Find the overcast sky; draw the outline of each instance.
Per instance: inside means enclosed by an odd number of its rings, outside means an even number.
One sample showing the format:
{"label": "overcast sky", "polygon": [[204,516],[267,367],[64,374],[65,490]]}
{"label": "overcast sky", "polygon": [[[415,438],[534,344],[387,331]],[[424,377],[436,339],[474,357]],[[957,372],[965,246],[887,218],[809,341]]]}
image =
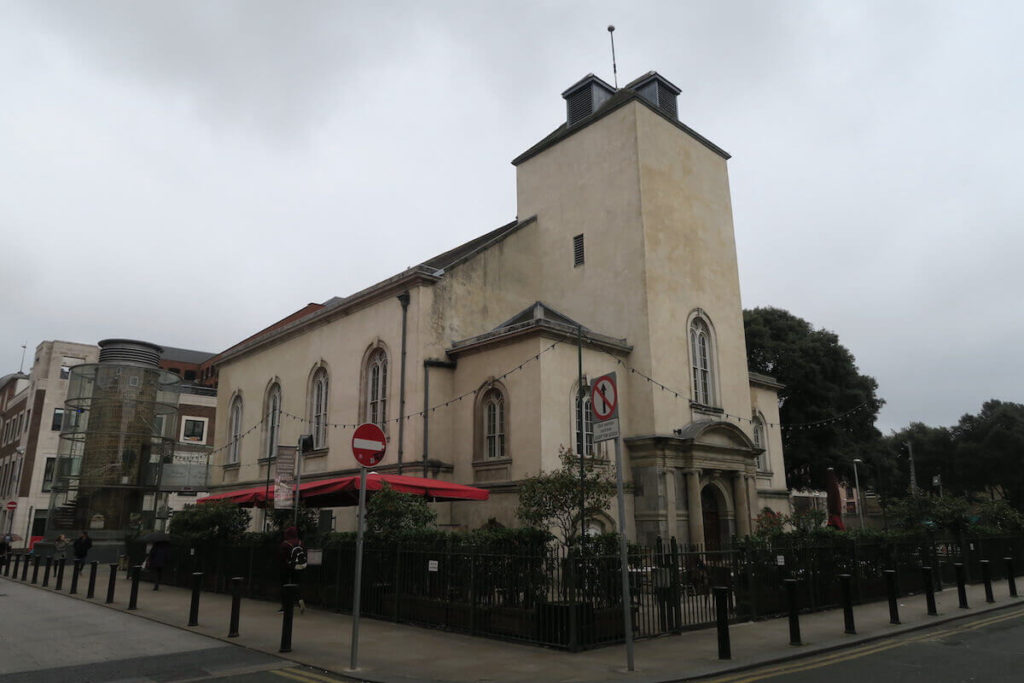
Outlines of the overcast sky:
{"label": "overcast sky", "polygon": [[351,293],[515,218],[514,158],[565,119],[561,91],[590,71],[612,82],[607,24],[614,24],[620,84],[655,69],[682,88],[680,119],[731,153],[730,174],[744,307],[778,306],[838,334],[887,401],[878,425],[884,431],[915,421],[947,426],[991,398],[1021,402],[1024,279],[1021,162],[1024,157],[1024,3],[1016,2],[366,2],[57,2],[0,0],[0,375],[18,369],[22,348],[51,338],[90,343],[114,336],[217,352],[306,304]]}

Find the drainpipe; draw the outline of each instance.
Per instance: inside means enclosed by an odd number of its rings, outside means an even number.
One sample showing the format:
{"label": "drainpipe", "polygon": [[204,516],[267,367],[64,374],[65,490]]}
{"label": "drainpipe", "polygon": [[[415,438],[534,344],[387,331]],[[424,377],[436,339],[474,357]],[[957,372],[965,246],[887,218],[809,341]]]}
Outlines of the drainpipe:
{"label": "drainpipe", "polygon": [[406,370],[407,340],[407,313],[410,300],[410,295],[407,290],[397,296],[402,308],[401,358],[398,435],[398,474],[401,475],[403,471],[405,404]]}
{"label": "drainpipe", "polygon": [[449,369],[454,369],[456,366],[455,362],[450,361],[432,360],[429,359],[424,361],[424,392],[423,415],[423,447],[422,464],[423,472],[422,476],[426,479],[428,468],[429,440],[429,369],[432,367],[437,367]]}

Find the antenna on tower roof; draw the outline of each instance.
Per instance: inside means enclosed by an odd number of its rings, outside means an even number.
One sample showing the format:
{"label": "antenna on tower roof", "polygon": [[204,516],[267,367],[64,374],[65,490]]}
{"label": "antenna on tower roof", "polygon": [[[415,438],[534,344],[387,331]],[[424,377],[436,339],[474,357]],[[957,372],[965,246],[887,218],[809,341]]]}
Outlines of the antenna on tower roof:
{"label": "antenna on tower roof", "polygon": [[613,66],[613,79],[614,85],[616,89],[618,88],[617,79],[617,68],[615,56],[614,39],[614,33],[615,29],[614,25],[609,25],[607,28],[610,37],[611,43],[611,47]]}

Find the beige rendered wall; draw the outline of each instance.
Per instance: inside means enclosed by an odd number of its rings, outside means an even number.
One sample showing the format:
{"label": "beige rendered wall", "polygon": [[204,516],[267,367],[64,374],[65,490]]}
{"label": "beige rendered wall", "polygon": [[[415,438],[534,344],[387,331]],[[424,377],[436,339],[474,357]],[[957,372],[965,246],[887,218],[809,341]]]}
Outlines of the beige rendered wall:
{"label": "beige rendered wall", "polygon": [[753,412],[762,414],[765,421],[765,435],[769,460],[770,476],[760,471],[757,476],[758,504],[755,513],[765,507],[769,507],[777,512],[786,514],[790,513],[788,496],[786,485],[783,446],[781,433],[777,390],[751,382],[751,395]]}

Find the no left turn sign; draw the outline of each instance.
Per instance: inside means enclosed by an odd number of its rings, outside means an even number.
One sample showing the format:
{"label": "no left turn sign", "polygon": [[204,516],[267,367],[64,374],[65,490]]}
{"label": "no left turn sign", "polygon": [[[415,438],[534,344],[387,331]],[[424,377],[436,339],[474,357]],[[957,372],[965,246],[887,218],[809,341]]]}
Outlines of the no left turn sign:
{"label": "no left turn sign", "polygon": [[615,373],[610,373],[596,379],[592,385],[591,396],[591,405],[592,411],[597,421],[601,422],[618,418],[618,400]]}

